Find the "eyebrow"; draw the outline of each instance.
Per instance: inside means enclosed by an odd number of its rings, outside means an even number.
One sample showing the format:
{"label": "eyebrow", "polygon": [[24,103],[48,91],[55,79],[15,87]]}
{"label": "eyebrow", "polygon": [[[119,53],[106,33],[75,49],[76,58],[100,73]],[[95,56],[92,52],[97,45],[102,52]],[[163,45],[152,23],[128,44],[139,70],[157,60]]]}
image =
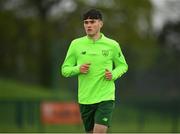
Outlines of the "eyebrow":
{"label": "eyebrow", "polygon": [[94,23],[95,22],[94,18],[93,20],[89,20],[88,22],[88,20],[84,20],[84,23],[89,23],[87,22]]}

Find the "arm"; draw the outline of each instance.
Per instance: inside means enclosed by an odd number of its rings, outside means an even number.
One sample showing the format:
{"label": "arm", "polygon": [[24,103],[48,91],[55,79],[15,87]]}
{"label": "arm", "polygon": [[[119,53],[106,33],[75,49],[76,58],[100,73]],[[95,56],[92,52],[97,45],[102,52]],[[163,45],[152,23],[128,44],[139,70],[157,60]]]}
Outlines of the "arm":
{"label": "arm", "polygon": [[73,42],[71,43],[69,48],[65,59],[63,64],[61,68],[62,75],[65,77],[70,77],[76,75],[80,73],[80,65],[76,65],[77,63],[77,61],[74,48]]}
{"label": "arm", "polygon": [[114,70],[112,72],[112,79],[115,80],[120,77],[126,72],[127,72],[128,68],[128,66],[126,62],[120,47],[118,43],[117,44],[114,50],[113,63],[114,61],[115,66]]}

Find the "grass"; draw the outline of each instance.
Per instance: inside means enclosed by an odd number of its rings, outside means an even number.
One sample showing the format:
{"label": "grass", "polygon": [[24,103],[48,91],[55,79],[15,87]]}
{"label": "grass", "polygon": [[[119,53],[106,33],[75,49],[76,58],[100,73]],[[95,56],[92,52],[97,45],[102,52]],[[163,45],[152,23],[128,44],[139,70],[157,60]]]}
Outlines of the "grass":
{"label": "grass", "polygon": [[73,96],[74,95],[68,92],[70,91],[63,89],[50,89],[46,88],[36,85],[25,84],[17,81],[11,80],[5,80],[0,78],[0,100],[35,100],[64,100],[64,101],[68,100],[72,100]]}
{"label": "grass", "polygon": [[37,86],[33,86],[28,84],[24,84],[16,81],[6,80],[2,80],[1,78],[0,83],[0,90],[1,94],[0,95],[0,99],[33,99],[46,98],[50,98],[52,97],[52,93],[47,90],[47,89]]}
{"label": "grass", "polygon": [[[57,132],[71,133],[73,132],[80,133],[84,133],[83,124],[75,125],[64,125],[60,124],[50,125],[45,125],[37,122],[33,124],[28,124],[26,120],[21,127],[18,127],[16,123],[17,123],[13,118],[17,116],[16,110],[16,103],[11,103],[18,100],[23,100],[21,101],[27,100],[34,101],[38,99],[42,101],[47,100],[54,101],[52,100],[65,101],[73,101],[73,97],[69,90],[60,89],[58,90],[47,89],[42,87],[25,84],[16,81],[6,80],[0,79],[0,132],[10,132],[8,133],[14,132],[18,133],[22,132],[25,133],[30,132],[28,133],[37,132],[48,132],[46,133]],[[133,107],[128,106],[124,104],[120,104],[120,106],[116,106],[113,116],[112,120],[112,124],[108,132],[127,133],[134,133],[145,132],[152,133],[150,132],[162,133],[173,132],[172,128],[173,128],[172,121],[172,115],[166,113],[151,111],[147,111],[145,112]],[[25,118],[31,115],[28,111],[28,101],[25,105],[24,114]],[[180,132],[180,116],[179,120],[176,132]],[[11,102],[7,101],[11,100]]]}
{"label": "grass", "polygon": [[[173,132],[172,127],[172,120],[170,115],[162,114],[164,113],[148,112],[144,113],[144,121],[140,120],[139,117],[139,112],[136,110],[132,108],[123,106],[115,109],[112,120],[112,124],[109,130],[110,133],[169,133]],[[15,133],[22,132],[30,132],[28,133],[35,132],[43,132],[52,133],[56,132],[63,133],[72,133],[74,132],[79,133],[83,133],[84,131],[83,126],[82,124],[72,125],[53,124],[55,125],[36,124],[31,126],[29,125],[24,125],[20,128],[12,124],[8,125],[5,125],[1,124],[0,127],[0,132],[17,132]],[[180,124],[177,131],[175,132],[180,132]]]}
{"label": "grass", "polygon": [[1,134],[2,132],[7,133],[32,133],[36,132],[43,133],[41,132],[51,133],[55,133],[59,132],[64,133],[71,133],[75,132],[78,133],[82,133],[84,132],[83,127],[82,125],[49,125],[33,126],[24,126],[21,128],[16,127],[18,126],[6,126],[8,125],[2,126],[1,124],[0,129]]}

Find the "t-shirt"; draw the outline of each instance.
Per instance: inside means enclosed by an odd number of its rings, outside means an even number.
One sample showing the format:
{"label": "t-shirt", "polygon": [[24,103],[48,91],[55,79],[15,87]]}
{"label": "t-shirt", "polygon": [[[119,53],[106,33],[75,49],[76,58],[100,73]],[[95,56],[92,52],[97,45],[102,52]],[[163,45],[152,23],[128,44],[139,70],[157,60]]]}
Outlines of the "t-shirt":
{"label": "t-shirt", "polygon": [[[128,70],[128,66],[118,43],[114,40],[110,39],[106,37],[101,33],[101,37],[97,40],[95,41],[88,37],[89,36],[83,36],[85,37],[78,38],[72,41],[69,48],[65,59],[61,69],[62,73],[62,75],[66,77],[70,77],[76,75],[78,75],[78,102],[81,104],[92,104],[108,100],[115,100],[115,85],[114,81],[121,76]],[[80,66],[86,63],[90,63],[90,65],[89,70],[87,74],[84,74],[80,73]],[[111,73],[112,71],[112,80],[107,80],[105,77],[105,70],[108,69]]]}

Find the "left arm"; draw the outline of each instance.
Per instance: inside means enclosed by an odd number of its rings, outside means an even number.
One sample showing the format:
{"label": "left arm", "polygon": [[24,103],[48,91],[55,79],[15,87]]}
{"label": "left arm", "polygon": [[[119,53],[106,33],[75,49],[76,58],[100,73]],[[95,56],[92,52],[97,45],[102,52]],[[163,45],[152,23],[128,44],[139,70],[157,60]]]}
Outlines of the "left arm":
{"label": "left arm", "polygon": [[113,57],[113,61],[115,65],[115,67],[112,71],[112,80],[114,80],[114,81],[118,78],[122,76],[126,71],[127,73],[128,67],[128,66],[125,59],[120,47],[118,43],[117,44],[115,47],[114,52],[113,50],[114,55]]}

